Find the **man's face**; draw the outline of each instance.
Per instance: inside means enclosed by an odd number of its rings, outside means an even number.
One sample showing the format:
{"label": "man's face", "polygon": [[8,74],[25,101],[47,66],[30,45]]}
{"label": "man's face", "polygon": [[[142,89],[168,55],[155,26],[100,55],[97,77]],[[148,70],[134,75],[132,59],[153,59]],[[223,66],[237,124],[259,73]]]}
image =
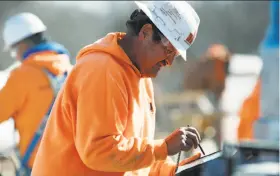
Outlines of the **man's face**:
{"label": "man's face", "polygon": [[141,44],[138,48],[137,54],[137,58],[138,62],[137,64],[140,71],[143,77],[156,77],[161,68],[165,66],[169,66],[172,65],[174,59],[178,54],[177,50],[176,50],[168,40],[167,38],[160,34],[159,35],[161,40],[159,41],[154,41],[153,38],[153,32],[152,25],[148,24],[147,24],[142,27],[142,28],[139,33],[138,38]]}
{"label": "man's face", "polygon": [[26,52],[27,48],[26,45],[22,42],[20,42],[15,45],[11,47],[10,52],[11,57],[17,60],[18,61],[22,62],[22,56],[25,50]]}

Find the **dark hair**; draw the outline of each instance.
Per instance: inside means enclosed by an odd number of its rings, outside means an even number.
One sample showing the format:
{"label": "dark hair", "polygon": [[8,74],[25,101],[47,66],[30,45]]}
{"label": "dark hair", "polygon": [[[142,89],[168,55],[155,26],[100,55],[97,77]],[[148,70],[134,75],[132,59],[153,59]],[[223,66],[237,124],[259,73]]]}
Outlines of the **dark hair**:
{"label": "dark hair", "polygon": [[50,40],[45,36],[46,35],[42,32],[40,32],[35,34],[34,34],[16,43],[11,46],[11,47],[15,47],[21,42],[23,42],[31,46],[37,45],[41,43],[44,43]]}
{"label": "dark hair", "polygon": [[159,35],[160,34],[164,35],[160,32],[160,31],[154,24],[150,19],[142,10],[136,9],[131,15],[129,20],[126,23],[126,25],[128,29],[128,33],[131,35],[138,35],[142,27],[146,24],[151,24],[153,29],[153,40],[156,41],[160,41],[161,39]]}
{"label": "dark hair", "polygon": [[37,33],[33,35],[31,35],[31,36],[24,39],[23,42],[30,43],[32,45],[36,45],[42,43],[44,43],[48,41],[47,37],[45,36],[43,32],[39,32],[41,33]]}

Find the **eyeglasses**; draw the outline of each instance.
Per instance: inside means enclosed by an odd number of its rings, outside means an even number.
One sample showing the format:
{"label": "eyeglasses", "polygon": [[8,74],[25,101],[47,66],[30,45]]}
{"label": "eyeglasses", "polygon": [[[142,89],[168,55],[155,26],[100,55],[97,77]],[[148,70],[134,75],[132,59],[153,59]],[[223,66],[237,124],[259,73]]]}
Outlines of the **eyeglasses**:
{"label": "eyeglasses", "polygon": [[179,54],[179,53],[176,49],[166,37],[159,33],[160,39],[161,37],[161,42],[165,49],[165,52],[169,57],[170,55],[175,53],[175,56],[178,56]]}

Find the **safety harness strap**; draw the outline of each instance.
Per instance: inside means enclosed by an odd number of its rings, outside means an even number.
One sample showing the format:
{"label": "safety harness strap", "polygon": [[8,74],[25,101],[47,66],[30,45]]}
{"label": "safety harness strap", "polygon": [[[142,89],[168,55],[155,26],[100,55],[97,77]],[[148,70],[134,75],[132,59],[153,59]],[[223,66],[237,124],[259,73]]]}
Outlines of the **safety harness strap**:
{"label": "safety harness strap", "polygon": [[54,98],[50,106],[41,123],[39,127],[35,133],[25,153],[21,159],[20,158],[21,164],[20,168],[17,174],[17,176],[29,175],[31,170],[28,166],[28,163],[34,150],[41,138],[45,128],[54,103],[58,93],[62,86],[67,76],[67,72],[66,72],[62,75],[57,75],[59,76],[54,75],[50,72],[48,70],[44,69],[43,71],[45,72],[50,82],[52,88],[54,92]]}

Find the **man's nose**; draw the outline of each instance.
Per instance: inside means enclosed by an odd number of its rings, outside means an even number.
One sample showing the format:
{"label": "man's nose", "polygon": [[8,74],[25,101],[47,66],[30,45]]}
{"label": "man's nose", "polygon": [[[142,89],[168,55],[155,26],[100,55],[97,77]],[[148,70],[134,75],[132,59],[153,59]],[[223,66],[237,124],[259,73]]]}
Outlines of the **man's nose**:
{"label": "man's nose", "polygon": [[174,54],[173,54],[169,57],[166,59],[167,66],[171,66],[172,65],[174,60],[176,56],[175,52]]}
{"label": "man's nose", "polygon": [[160,67],[164,67],[166,64],[165,60],[161,61],[160,60],[159,65]]}

